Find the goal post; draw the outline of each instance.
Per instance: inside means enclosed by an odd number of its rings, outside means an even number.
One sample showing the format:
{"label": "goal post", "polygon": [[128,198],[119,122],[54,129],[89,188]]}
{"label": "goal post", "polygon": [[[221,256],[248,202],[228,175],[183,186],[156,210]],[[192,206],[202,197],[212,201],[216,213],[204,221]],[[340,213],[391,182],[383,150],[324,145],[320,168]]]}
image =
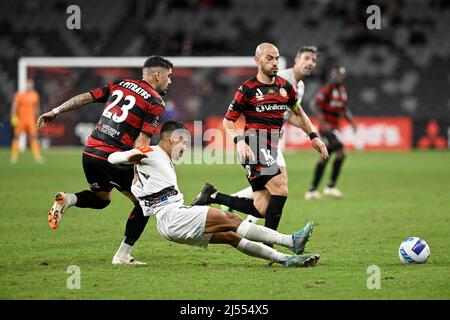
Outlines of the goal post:
{"label": "goal post", "polygon": [[[207,128],[222,127],[223,114],[236,89],[246,80],[256,74],[257,67],[253,56],[201,56],[197,57],[167,57],[174,65],[173,82],[167,96],[163,99],[167,102],[166,115],[177,119],[173,114],[180,116],[180,121],[187,123],[199,120],[203,121]],[[142,76],[141,69],[147,57],[21,57],[18,62],[18,90],[25,90],[27,78],[32,75],[36,81],[43,106],[52,107],[79,93],[118,79],[135,79]],[[357,138],[349,126],[343,128],[344,141],[348,141],[347,146],[359,145],[355,148],[389,149],[408,150],[412,146],[411,119],[383,118],[384,119],[373,118],[367,119],[355,119],[362,123],[358,128]],[[89,110],[81,109],[77,112],[68,114],[55,121],[41,131],[41,137],[50,144],[62,146],[83,144],[83,140],[97,122],[102,110],[98,108],[89,108]],[[287,141],[285,148],[295,150],[310,147],[309,140],[300,129],[287,124],[285,134]],[[280,57],[280,70],[287,67],[286,57]]]}
{"label": "goal post", "polygon": [[[189,123],[202,118],[205,123],[214,120],[214,115],[222,114],[233,94],[240,84],[257,72],[257,67],[253,56],[217,56],[177,57],[167,57],[174,65],[173,83],[165,99],[168,111],[172,105],[184,123]],[[57,104],[84,90],[103,85],[113,79],[135,78],[141,76],[141,69],[148,56],[137,57],[21,57],[18,62],[18,90],[25,90],[27,78],[32,76],[37,81],[42,104],[48,108]],[[41,131],[41,142],[44,146],[57,145],[61,146],[82,144],[87,134],[89,134],[98,119],[99,109],[92,108],[67,115],[52,123]],[[280,57],[280,69],[286,68],[286,57]],[[218,88],[212,86],[211,92],[204,91],[211,83],[218,84]],[[201,111],[192,111],[195,106]],[[220,111],[216,110],[219,106],[224,106]],[[227,89],[220,88],[224,83]],[[166,111],[167,117],[171,114]],[[25,147],[22,141],[21,148]]]}
{"label": "goal post", "polygon": [[[25,90],[27,77],[27,70],[31,67],[59,67],[82,68],[107,68],[112,67],[137,68],[142,67],[147,57],[21,57],[18,63],[18,91]],[[254,57],[246,56],[241,57],[235,56],[210,57],[200,56],[198,57],[167,57],[174,65],[174,67],[201,68],[210,68],[219,67],[223,68],[230,67],[256,67]],[[286,58],[280,56],[280,69],[286,68]]]}

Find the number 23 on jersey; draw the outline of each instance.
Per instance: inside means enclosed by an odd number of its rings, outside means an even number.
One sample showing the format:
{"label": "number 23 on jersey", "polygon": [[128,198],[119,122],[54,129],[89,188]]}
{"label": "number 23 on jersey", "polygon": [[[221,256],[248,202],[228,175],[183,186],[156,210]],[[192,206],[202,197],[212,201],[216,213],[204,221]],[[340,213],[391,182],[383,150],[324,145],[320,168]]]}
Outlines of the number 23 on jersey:
{"label": "number 23 on jersey", "polygon": [[[122,122],[126,119],[128,115],[128,111],[133,108],[136,102],[136,98],[131,95],[124,96],[123,92],[120,90],[114,90],[111,95],[115,100],[109,104],[104,110],[102,115],[107,118],[111,119],[115,122],[118,123]],[[121,115],[115,114],[110,111],[113,107],[119,104],[119,102],[122,102],[121,111]]]}

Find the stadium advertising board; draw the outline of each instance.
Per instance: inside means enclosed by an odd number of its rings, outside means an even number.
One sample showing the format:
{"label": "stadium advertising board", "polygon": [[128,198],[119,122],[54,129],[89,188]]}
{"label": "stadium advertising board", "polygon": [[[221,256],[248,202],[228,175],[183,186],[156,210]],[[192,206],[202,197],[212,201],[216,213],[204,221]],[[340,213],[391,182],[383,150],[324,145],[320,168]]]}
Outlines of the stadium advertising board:
{"label": "stadium advertising board", "polygon": [[[346,148],[362,150],[408,150],[412,148],[413,123],[411,118],[407,117],[355,117],[355,121],[357,125],[357,130],[355,134],[350,125],[345,122],[341,128],[341,136]],[[288,124],[285,129],[286,131],[285,146],[287,150],[291,150],[307,148],[312,148],[307,136],[299,129]],[[313,124],[317,125],[318,123],[316,119],[312,119]]]}

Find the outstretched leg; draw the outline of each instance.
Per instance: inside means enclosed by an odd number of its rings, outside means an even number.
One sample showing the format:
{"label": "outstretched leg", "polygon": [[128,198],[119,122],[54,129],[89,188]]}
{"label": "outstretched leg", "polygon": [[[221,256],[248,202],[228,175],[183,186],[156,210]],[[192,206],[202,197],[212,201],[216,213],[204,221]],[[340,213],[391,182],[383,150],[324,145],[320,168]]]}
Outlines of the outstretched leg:
{"label": "outstretched leg", "polygon": [[[319,255],[315,254],[303,255],[296,255],[303,253],[305,245],[311,235],[312,223],[308,223],[306,227],[292,235],[285,235],[271,229],[244,221],[237,215],[206,206],[183,206],[177,207],[170,206],[159,210],[157,216],[157,229],[162,236],[171,241],[206,248],[209,243],[223,243],[231,245],[246,254],[264,259],[281,263],[287,267],[304,267],[312,265],[319,259]],[[291,256],[279,252],[260,243],[264,241],[273,244],[279,244],[289,248],[297,254]]]}
{"label": "outstretched leg", "polygon": [[231,196],[239,197],[242,198],[246,198],[253,199],[253,191],[251,187],[252,186],[249,186],[235,193],[231,194]]}
{"label": "outstretched leg", "polygon": [[280,245],[290,249],[296,253],[299,254],[303,253],[305,246],[311,235],[313,226],[312,222],[310,222],[301,230],[291,235],[283,234],[264,226],[253,224],[243,220],[238,216],[234,214],[221,211],[221,210],[213,208],[209,208],[206,220],[204,232],[206,234],[212,234],[220,232],[232,231],[246,239],[254,241]]}
{"label": "outstretched leg", "polygon": [[261,243],[248,240],[234,232],[230,231],[228,232],[214,233],[210,240],[210,243],[228,244],[234,247],[238,250],[247,255],[279,263],[287,267],[307,267],[315,265],[319,258],[319,254],[312,254],[299,256],[295,255],[290,255],[279,252],[276,250]]}
{"label": "outstretched leg", "polygon": [[282,264],[289,259],[293,255],[289,255],[279,252],[276,250],[261,243],[251,241],[246,239],[234,232],[231,231],[227,232],[216,233],[211,237],[210,243],[228,244],[234,247],[243,253],[247,255],[267,260],[276,262]]}
{"label": "outstretched leg", "polygon": [[200,193],[192,203],[191,206],[200,205],[206,205],[214,203],[224,205],[235,210],[260,218],[263,216],[261,214],[254,205],[254,200],[247,198],[242,198],[220,193],[212,184],[206,183],[202,189]]}
{"label": "outstretched leg", "polygon": [[62,192],[58,192],[54,197],[54,202],[50,210],[48,215],[48,219],[49,225],[51,229],[56,229],[61,222],[62,216],[65,214],[66,210],[72,206],[76,206],[81,208],[85,208],[102,209],[109,205],[111,201],[110,198],[110,193],[105,191],[100,191],[96,193],[90,190],[85,190],[80,192],[73,194]]}
{"label": "outstretched leg", "polygon": [[[251,187],[250,186],[232,194],[231,195],[231,196],[241,198],[253,199],[253,191]],[[234,209],[233,208],[226,205],[220,205],[221,210],[231,212],[233,212]],[[257,218],[252,216],[252,218],[256,219],[256,220],[260,218]]]}

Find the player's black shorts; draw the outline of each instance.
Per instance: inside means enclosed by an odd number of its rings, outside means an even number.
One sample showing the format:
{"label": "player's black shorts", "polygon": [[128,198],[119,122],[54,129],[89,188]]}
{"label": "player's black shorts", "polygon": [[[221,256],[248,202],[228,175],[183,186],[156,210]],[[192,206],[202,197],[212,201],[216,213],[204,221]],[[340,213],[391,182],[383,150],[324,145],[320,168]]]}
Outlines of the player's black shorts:
{"label": "player's black shorts", "polygon": [[322,139],[327,147],[329,153],[343,149],[344,147],[342,139],[342,135],[340,131],[338,129],[334,129],[330,131],[322,131],[320,132]]}
{"label": "player's black shorts", "polygon": [[105,160],[93,157],[83,153],[82,160],[84,172],[91,189],[94,192],[102,191],[109,192],[114,187],[120,191],[124,190],[125,191],[131,192],[131,187],[134,174],[134,170],[133,165],[114,165]]}
{"label": "player's black shorts", "polygon": [[276,161],[278,153],[277,152],[277,148],[270,147],[263,138],[254,143],[248,143],[252,151],[256,158],[255,161],[249,159],[243,163],[241,163],[247,172],[247,178],[251,186],[253,191],[257,191],[264,190],[267,182],[275,176],[281,173],[280,169]]}

